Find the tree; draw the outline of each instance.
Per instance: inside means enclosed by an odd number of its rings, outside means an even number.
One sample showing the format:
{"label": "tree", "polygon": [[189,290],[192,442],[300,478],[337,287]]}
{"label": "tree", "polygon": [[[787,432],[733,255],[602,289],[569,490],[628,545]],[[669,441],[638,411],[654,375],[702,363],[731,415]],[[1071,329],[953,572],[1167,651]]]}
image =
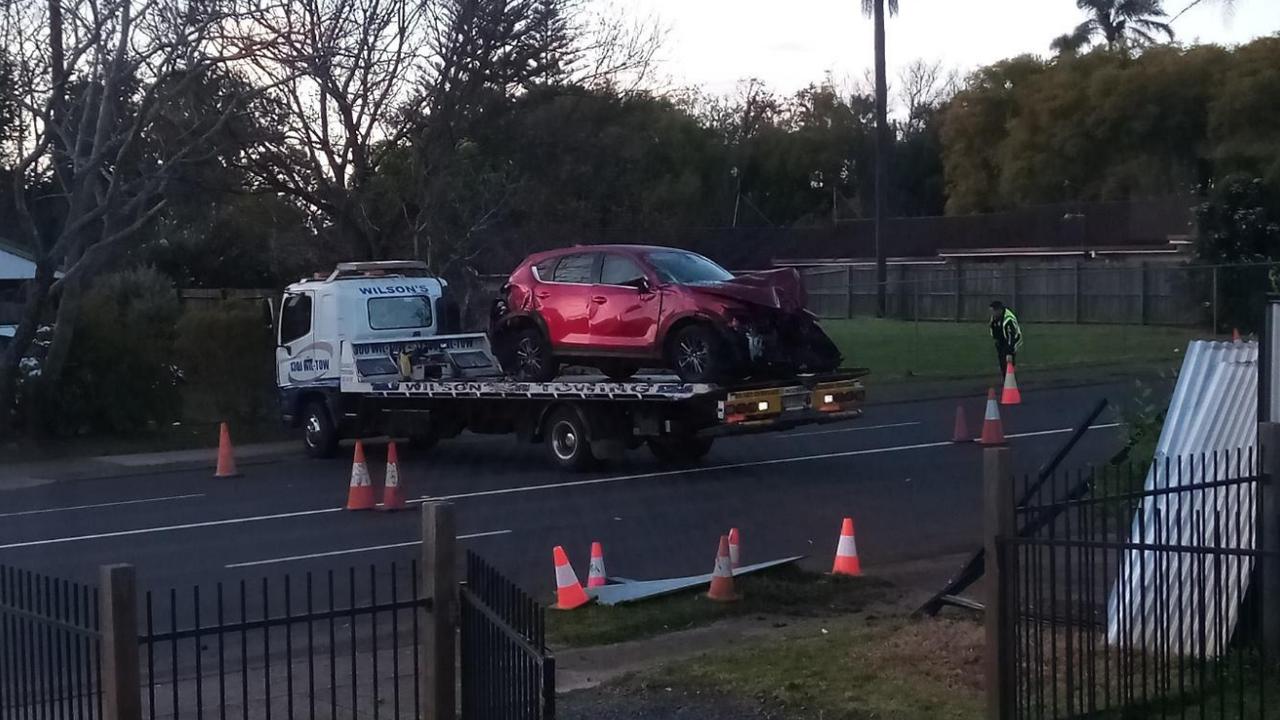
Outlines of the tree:
{"label": "tree", "polygon": [[1170,43],[1174,37],[1174,32],[1170,24],[1162,19],[1167,17],[1160,0],[1077,0],[1077,6],[1091,15],[1070,33],[1058,37],[1051,44],[1051,49],[1060,54],[1074,54],[1086,48],[1100,36],[1109,50],[1127,53],[1130,48],[1150,46],[1159,43],[1156,36],[1163,35]]}
{"label": "tree", "polygon": [[15,124],[12,198],[16,239],[36,255],[36,268],[15,334],[0,363],[0,432],[8,427],[19,363],[29,349],[47,309],[57,302],[56,327],[39,382],[46,389],[55,385],[69,354],[85,280],[138,242],[141,231],[165,210],[167,181],[177,168],[202,156],[209,142],[242,107],[240,94],[216,97],[199,118],[190,118],[168,144],[149,142],[193,88],[218,68],[251,55],[257,43],[228,44],[222,30],[241,18],[235,5],[174,0],[154,0],[135,6],[132,0],[114,0],[87,8],[42,0],[16,0],[0,7],[0,45],[15,59],[14,86],[20,118]]}
{"label": "tree", "polygon": [[886,65],[885,32],[886,9],[890,14],[897,14],[899,6],[898,0],[863,0],[862,7],[864,15],[870,15],[874,18],[875,52],[875,79],[876,121],[874,213],[875,229],[875,244],[877,268],[877,317],[883,317],[887,311],[887,272],[886,251],[882,244],[881,229],[884,212],[884,199],[888,178],[887,162],[890,151],[891,139],[887,116],[887,97],[888,93]]}

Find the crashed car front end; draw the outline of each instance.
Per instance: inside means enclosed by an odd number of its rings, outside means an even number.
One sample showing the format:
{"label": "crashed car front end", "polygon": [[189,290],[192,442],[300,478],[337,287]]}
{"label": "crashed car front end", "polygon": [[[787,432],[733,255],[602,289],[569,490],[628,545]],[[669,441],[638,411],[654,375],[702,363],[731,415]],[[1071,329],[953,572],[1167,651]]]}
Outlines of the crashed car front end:
{"label": "crashed car front end", "polygon": [[728,314],[727,333],[738,364],[744,375],[787,375],[797,373],[823,373],[838,370],[843,359],[839,350],[818,324],[816,316],[804,309],[787,311],[757,306],[744,306]]}

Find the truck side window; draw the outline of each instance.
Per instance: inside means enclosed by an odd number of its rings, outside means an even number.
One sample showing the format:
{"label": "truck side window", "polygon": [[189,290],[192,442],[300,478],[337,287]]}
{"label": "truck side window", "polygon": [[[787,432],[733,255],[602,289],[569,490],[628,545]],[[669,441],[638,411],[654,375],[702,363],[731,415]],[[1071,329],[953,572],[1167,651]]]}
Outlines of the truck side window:
{"label": "truck side window", "polygon": [[312,300],[310,295],[304,293],[287,295],[282,307],[280,325],[280,344],[286,344],[305,336],[311,331],[312,315]]}

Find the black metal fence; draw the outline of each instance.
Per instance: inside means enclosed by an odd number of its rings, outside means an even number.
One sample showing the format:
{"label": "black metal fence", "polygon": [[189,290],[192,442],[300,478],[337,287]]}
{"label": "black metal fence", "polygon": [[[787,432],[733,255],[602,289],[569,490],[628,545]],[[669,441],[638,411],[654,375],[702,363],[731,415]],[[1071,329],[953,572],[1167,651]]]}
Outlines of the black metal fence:
{"label": "black metal fence", "polygon": [[533,599],[469,550],[466,561],[466,582],[461,589],[462,717],[468,720],[548,720],[554,717],[555,679],[555,659],[546,648],[544,609]]}
{"label": "black metal fence", "polygon": [[40,575],[30,571],[0,565],[0,720],[90,720],[102,717],[102,707],[98,589],[93,587]]}
{"label": "black metal fence", "polygon": [[420,594],[417,561],[408,564],[374,565],[240,582],[236,585],[145,593],[140,650],[143,714],[148,719],[241,720],[365,718],[412,720],[422,716],[419,693],[419,625],[432,602]]}
{"label": "black metal fence", "polygon": [[1256,550],[1264,519],[1258,510],[1260,475],[1252,451],[1200,455],[1161,462],[1142,475],[1129,468],[1108,468],[1051,477],[1038,487],[1028,479],[1013,495],[1029,498],[1015,508],[1023,534],[999,539],[1003,605],[1008,610],[1005,655],[1014,659],[1008,706],[1017,718],[1150,717],[1274,718],[1280,697],[1280,664],[1261,639],[1264,629],[1280,621],[1280,604],[1262,596],[1260,573],[1275,555]]}

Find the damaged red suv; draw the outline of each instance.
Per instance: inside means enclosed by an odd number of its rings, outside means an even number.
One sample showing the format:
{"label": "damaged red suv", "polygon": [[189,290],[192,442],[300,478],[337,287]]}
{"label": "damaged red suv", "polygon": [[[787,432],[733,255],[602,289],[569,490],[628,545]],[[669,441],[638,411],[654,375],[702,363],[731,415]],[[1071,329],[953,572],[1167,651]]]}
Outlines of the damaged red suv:
{"label": "damaged red suv", "polygon": [[685,382],[721,382],[740,378],[826,372],[838,368],[842,356],[805,307],[805,294],[798,272],[787,269],[735,276],[703,256],[683,250],[649,246],[605,245],[573,247],[531,255],[513,272],[494,305],[491,330],[494,347],[505,370],[524,380],[548,380],[555,377],[563,363],[597,367],[613,380],[625,380],[642,367],[669,367]]}

